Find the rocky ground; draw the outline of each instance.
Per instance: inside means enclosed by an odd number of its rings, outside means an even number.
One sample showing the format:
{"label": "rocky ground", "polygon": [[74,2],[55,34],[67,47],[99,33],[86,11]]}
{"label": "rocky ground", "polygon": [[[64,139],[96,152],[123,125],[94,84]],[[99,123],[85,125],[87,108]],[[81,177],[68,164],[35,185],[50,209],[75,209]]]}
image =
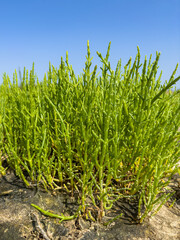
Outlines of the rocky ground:
{"label": "rocky ground", "polygon": [[[46,210],[49,210],[57,214],[64,213],[64,215],[72,215],[77,210],[78,206],[76,200],[71,198],[65,194],[61,193],[46,192],[42,189],[32,188],[26,188],[21,180],[16,177],[12,171],[5,176],[0,176],[0,240],[44,240],[77,240],[75,239],[86,240],[92,239],[97,240],[121,240],[135,239],[144,240],[148,239],[155,240],[176,240],[180,239],[180,177],[177,173],[173,179],[171,186],[176,192],[175,196],[153,217],[142,224],[137,224],[133,223],[133,215],[136,210],[135,206],[132,202],[131,204],[125,201],[119,201],[115,206],[110,213],[104,220],[107,221],[109,220],[108,216],[115,216],[123,212],[123,217],[113,222],[109,225],[107,227],[91,221],[86,221],[81,218],[59,223],[57,219],[46,217],[30,205],[32,202]],[[176,200],[173,207],[169,207],[174,199],[176,196]]]}

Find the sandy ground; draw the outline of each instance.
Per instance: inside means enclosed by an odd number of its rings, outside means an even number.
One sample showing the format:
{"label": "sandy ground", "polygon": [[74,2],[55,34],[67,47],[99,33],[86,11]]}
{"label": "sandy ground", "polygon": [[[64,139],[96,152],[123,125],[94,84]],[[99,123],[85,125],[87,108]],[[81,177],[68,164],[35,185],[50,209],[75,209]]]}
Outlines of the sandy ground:
{"label": "sandy ground", "polygon": [[[80,218],[65,222],[59,223],[57,219],[47,217],[43,215],[29,204],[33,203],[45,209],[58,214],[62,213],[66,215],[72,215],[77,210],[78,206],[77,201],[62,193],[45,192],[43,189],[30,188],[26,188],[21,180],[16,177],[13,172],[11,172],[5,176],[0,176],[0,240],[43,240],[74,240],[78,239],[85,240],[93,239],[100,240],[114,240],[118,239],[127,240],[129,239],[140,240],[152,239],[157,240],[176,240],[180,239],[180,177],[177,173],[174,177],[170,187],[174,189],[176,192],[175,196],[153,217],[151,219],[147,219],[143,224],[136,224],[132,222],[133,215],[136,211],[135,204],[124,201],[118,202],[109,214],[104,220],[106,221],[110,219],[109,216],[116,216],[123,212],[123,218],[117,220],[111,223],[108,227]],[[175,198],[176,196],[176,200],[173,207],[169,207]]]}

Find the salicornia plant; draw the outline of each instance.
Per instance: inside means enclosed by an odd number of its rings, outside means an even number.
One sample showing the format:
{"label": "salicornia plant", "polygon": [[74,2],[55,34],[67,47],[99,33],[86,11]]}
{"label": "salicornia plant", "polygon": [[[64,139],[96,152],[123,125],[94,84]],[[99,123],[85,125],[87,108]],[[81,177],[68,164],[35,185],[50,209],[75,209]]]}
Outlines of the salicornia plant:
{"label": "salicornia plant", "polygon": [[[13,75],[13,83],[5,73],[0,88],[0,140],[1,156],[6,155],[8,164],[28,187],[33,182],[44,185],[45,189],[51,188],[56,190],[64,189],[72,195],[78,192],[80,208],[74,216],[66,217],[60,214],[61,221],[71,219],[81,214],[93,220],[97,219],[101,221],[107,210],[111,209],[115,202],[124,197],[138,200],[138,212],[136,221],[141,222],[148,216],[155,214],[168,199],[172,196],[173,192],[166,193],[166,189],[174,173],[179,170],[178,165],[180,154],[179,140],[180,136],[178,129],[180,125],[180,96],[179,91],[171,90],[172,86],[180,79],[174,77],[177,70],[178,64],[169,80],[163,86],[160,81],[162,72],[157,76],[159,55],[158,51],[153,63],[151,54],[149,60],[145,56],[144,64],[141,63],[139,47],[134,62],[131,57],[127,64],[121,70],[121,60],[118,61],[115,71],[111,67],[109,60],[110,43],[105,58],[98,51],[97,53],[102,63],[101,76],[98,76],[96,65],[91,71],[92,60],[88,41],[85,67],[82,74],[76,76],[68,60],[68,52],[64,63],[62,58],[58,69],[49,63],[49,70],[43,81],[39,81],[34,71],[34,64],[30,72],[24,68],[23,76],[19,85],[16,71]],[[57,214],[51,214],[37,206],[31,204],[48,216],[57,217]],[[5,168],[0,160],[0,172],[5,174]],[[92,206],[97,213],[93,215]]]}

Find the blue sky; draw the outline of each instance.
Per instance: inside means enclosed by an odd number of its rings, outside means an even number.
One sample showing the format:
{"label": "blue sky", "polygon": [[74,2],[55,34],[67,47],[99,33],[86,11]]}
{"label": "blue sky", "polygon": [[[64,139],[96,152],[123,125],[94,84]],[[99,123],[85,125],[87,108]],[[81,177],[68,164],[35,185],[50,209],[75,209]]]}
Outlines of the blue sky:
{"label": "blue sky", "polygon": [[[92,67],[96,64],[101,67],[101,63],[95,51],[100,51],[104,57],[110,40],[111,42],[110,60],[112,68],[115,68],[118,60],[122,58],[122,64],[125,65],[131,55],[134,60],[139,45],[140,49],[142,63],[144,60],[144,55],[149,56],[152,52],[154,60],[156,51],[162,52],[159,63],[159,69],[163,70],[162,83],[170,77],[177,63],[180,62],[180,0],[125,0],[66,0],[33,0],[29,1],[15,0],[0,0],[0,83],[2,83],[2,76],[5,71],[11,78],[15,69],[22,71],[24,66],[30,70],[33,62],[35,62],[35,71],[41,81],[44,75],[48,70],[49,60],[55,67],[59,67],[61,56],[65,59],[67,50],[69,54],[69,61],[77,75],[83,71],[85,60],[87,40],[90,41],[91,56],[93,56],[93,62]],[[176,77],[180,75],[180,66],[179,68]],[[180,89],[180,80],[176,87]]]}

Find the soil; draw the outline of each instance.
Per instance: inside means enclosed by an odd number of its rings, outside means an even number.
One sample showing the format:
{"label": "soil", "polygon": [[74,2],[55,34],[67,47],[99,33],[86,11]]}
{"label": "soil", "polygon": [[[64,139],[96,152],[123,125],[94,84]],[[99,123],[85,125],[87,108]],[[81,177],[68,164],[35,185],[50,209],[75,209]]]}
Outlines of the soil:
{"label": "soil", "polygon": [[[107,226],[100,224],[81,218],[77,218],[73,220],[60,223],[57,219],[44,216],[37,210],[31,206],[31,202],[46,210],[50,211],[57,214],[63,213],[65,215],[73,215],[78,208],[77,201],[66,194],[61,192],[47,192],[40,188],[26,188],[22,181],[16,177],[13,171],[11,171],[4,176],[0,176],[0,240],[55,240],[87,240],[91,239],[98,240],[132,240],[149,240],[176,240],[180,239],[180,177],[178,174],[174,175],[170,188],[174,189],[177,193],[161,209],[156,215],[151,218],[146,220],[143,224],[137,224],[133,223],[133,216],[136,212],[136,208],[135,203],[124,200],[118,201],[115,206],[107,216],[102,220],[105,221],[110,220],[112,216],[116,216],[123,212],[123,217],[116,220]],[[172,208],[170,207],[171,203],[177,198]]]}

